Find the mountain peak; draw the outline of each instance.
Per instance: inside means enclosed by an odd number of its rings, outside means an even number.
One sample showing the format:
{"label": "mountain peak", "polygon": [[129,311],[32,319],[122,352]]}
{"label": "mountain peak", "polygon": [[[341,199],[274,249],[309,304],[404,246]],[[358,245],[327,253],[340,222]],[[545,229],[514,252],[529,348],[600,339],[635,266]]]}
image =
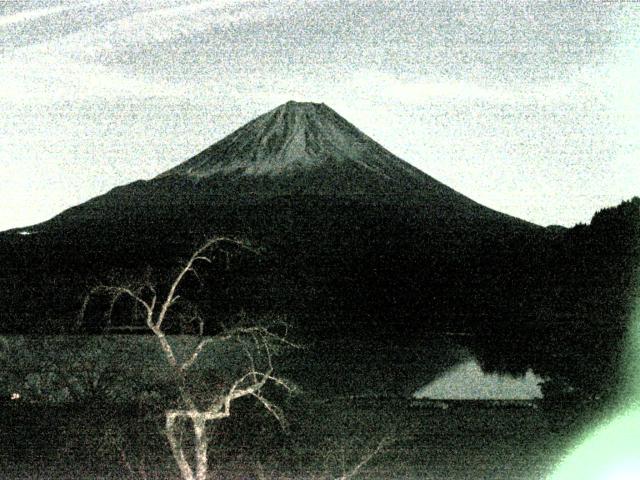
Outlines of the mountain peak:
{"label": "mountain peak", "polygon": [[325,104],[318,103],[289,101],[258,117],[192,158],[159,176],[164,177],[185,177],[201,181],[205,180],[218,184],[238,179],[248,186],[269,183],[278,184],[278,191],[303,191],[309,193],[340,193],[397,192],[411,190],[428,191],[443,186],[427,175],[392,154],[362,132]]}
{"label": "mountain peak", "polygon": [[312,112],[320,110],[329,108],[323,103],[305,102],[301,102],[290,100],[273,110],[278,111],[301,112]]}
{"label": "mountain peak", "polygon": [[343,127],[340,116],[324,104],[318,103],[289,101],[258,117],[191,159],[161,175],[185,175],[193,177],[207,177],[218,174],[275,174],[294,169],[314,167],[318,162],[318,155],[321,149],[317,144],[323,136],[334,134]]}

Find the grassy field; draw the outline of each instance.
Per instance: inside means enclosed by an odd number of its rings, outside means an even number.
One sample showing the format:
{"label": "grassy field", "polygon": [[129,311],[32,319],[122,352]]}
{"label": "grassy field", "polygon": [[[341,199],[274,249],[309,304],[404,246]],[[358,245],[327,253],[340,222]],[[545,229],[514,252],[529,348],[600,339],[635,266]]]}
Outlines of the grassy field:
{"label": "grassy field", "polygon": [[[384,440],[379,452],[361,469],[359,478],[388,479],[392,478],[456,480],[465,479],[543,479],[566,451],[586,420],[568,405],[546,403],[536,408],[464,402],[453,403],[447,409],[418,407],[408,399],[328,397],[307,390],[291,397],[275,391],[267,393],[284,409],[290,425],[287,432],[255,401],[244,399],[233,404],[232,418],[209,425],[211,478],[318,478],[335,478],[354,467]],[[179,479],[163,430],[163,411],[171,394],[169,371],[163,369],[160,353],[152,337],[6,337],[1,341],[3,366],[0,430],[0,479]],[[212,370],[233,370],[239,361],[234,351],[213,350],[200,363],[195,375],[206,380]],[[193,339],[176,337],[171,340],[186,351]],[[19,393],[20,399],[11,400],[11,394]],[[183,425],[189,435],[191,426]]]}
{"label": "grassy field", "polygon": [[[446,409],[415,409],[407,401],[382,399],[358,402],[338,400],[321,403],[297,397],[284,403],[291,426],[289,432],[282,432],[274,421],[250,401],[239,404],[232,418],[211,426],[209,430],[212,478],[334,478],[356,465],[385,438],[384,446],[362,469],[360,478],[457,479],[544,479],[569,445],[579,426],[571,412],[558,409],[504,408],[462,404]],[[4,405],[0,437],[0,471],[3,479],[78,478],[177,479],[178,475],[162,432],[162,416],[132,408],[111,408],[107,406],[43,408],[25,405]]]}

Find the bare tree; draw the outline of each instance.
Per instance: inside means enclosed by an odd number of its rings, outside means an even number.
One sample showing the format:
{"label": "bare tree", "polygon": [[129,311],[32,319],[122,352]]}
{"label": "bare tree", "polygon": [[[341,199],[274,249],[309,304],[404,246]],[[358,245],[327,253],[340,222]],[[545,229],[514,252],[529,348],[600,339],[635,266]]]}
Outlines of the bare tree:
{"label": "bare tree", "polygon": [[[93,295],[106,294],[110,299],[108,315],[112,314],[114,306],[119,299],[128,296],[141,311],[147,328],[155,336],[162,351],[165,363],[170,368],[179,390],[180,407],[165,410],[165,431],[167,439],[183,480],[206,480],[208,468],[208,443],[206,431],[208,422],[223,419],[230,416],[233,402],[243,397],[253,397],[284,426],[285,420],[280,409],[263,395],[265,388],[269,383],[289,391],[293,388],[287,381],[275,375],[272,360],[274,353],[283,346],[296,346],[287,340],[286,324],[283,332],[272,325],[266,326],[253,324],[224,328],[216,335],[203,336],[203,321],[199,319],[199,334],[185,353],[176,348],[176,340],[170,340],[166,331],[166,321],[175,303],[185,301],[178,293],[185,278],[189,275],[198,276],[196,265],[212,264],[216,255],[220,255],[228,263],[229,252],[224,245],[255,251],[245,243],[228,237],[217,237],[209,240],[197,249],[172,280],[165,294],[160,295],[152,284],[136,289],[120,286],[101,286],[94,288],[85,300],[81,315],[82,319],[88,303]],[[210,388],[205,395],[193,395],[188,387],[187,376],[205,350],[221,344],[234,345],[242,352],[243,367],[235,372],[233,380],[218,388]],[[179,420],[191,421],[193,428],[194,459],[190,462],[177,429]]]}

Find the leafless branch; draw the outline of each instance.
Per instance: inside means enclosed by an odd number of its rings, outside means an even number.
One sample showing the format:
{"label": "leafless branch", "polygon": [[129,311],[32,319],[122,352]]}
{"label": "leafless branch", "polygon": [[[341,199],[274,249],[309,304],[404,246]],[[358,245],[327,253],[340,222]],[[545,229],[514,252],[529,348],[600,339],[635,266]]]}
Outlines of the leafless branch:
{"label": "leafless branch", "polygon": [[364,456],[362,458],[358,464],[357,464],[348,472],[342,473],[344,474],[335,480],[349,480],[358,474],[361,469],[371,461],[373,457],[377,455],[390,441],[390,437],[383,437],[377,445],[374,450],[371,451]]}
{"label": "leafless branch", "polygon": [[155,289],[151,288],[153,295],[150,302],[145,301],[142,297],[131,289],[120,286],[112,286],[100,285],[90,290],[89,294],[86,295],[79,313],[79,323],[83,322],[89,303],[94,296],[101,294],[110,295],[109,309],[106,313],[109,325],[110,324],[113,313],[114,306],[121,297],[127,296],[135,302],[143,307],[147,315],[148,316],[152,315],[156,302],[156,298]]}
{"label": "leafless branch", "polygon": [[188,370],[196,361],[198,357],[204,348],[215,340],[214,338],[208,338],[199,342],[199,343],[194,350],[191,355],[180,367],[181,370],[184,371]]}
{"label": "leafless branch", "polygon": [[263,396],[256,392],[250,394],[255,398],[262,403],[262,404],[267,410],[280,424],[283,430],[287,430],[287,423],[283,413],[281,409],[269,401]]}
{"label": "leafless branch", "polygon": [[169,308],[176,301],[176,291],[187,273],[191,272],[199,278],[194,268],[194,264],[198,261],[213,262],[210,258],[202,255],[208,250],[214,247],[219,247],[220,244],[229,243],[247,250],[254,251],[247,243],[227,237],[216,237],[207,241],[199,248],[195,251],[185,265],[179,272],[170,287],[166,298],[161,307],[156,324],[157,329],[161,328]]}

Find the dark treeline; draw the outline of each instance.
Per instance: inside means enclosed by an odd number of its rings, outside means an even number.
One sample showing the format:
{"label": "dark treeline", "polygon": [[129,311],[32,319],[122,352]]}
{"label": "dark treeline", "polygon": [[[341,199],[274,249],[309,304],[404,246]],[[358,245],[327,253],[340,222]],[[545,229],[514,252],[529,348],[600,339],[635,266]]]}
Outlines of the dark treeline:
{"label": "dark treeline", "polygon": [[[513,261],[513,272],[520,272],[521,279],[507,290],[507,300],[513,304],[503,306],[502,321],[481,326],[471,343],[486,369],[520,374],[531,368],[537,373],[552,380],[546,386],[548,394],[570,385],[583,393],[606,395],[614,392],[619,385],[623,350],[630,325],[630,314],[637,294],[640,259],[640,199],[636,197],[617,206],[597,211],[589,225],[580,224],[570,229],[556,229],[551,237],[538,244],[528,245]],[[512,311],[520,314],[511,317]]]}

